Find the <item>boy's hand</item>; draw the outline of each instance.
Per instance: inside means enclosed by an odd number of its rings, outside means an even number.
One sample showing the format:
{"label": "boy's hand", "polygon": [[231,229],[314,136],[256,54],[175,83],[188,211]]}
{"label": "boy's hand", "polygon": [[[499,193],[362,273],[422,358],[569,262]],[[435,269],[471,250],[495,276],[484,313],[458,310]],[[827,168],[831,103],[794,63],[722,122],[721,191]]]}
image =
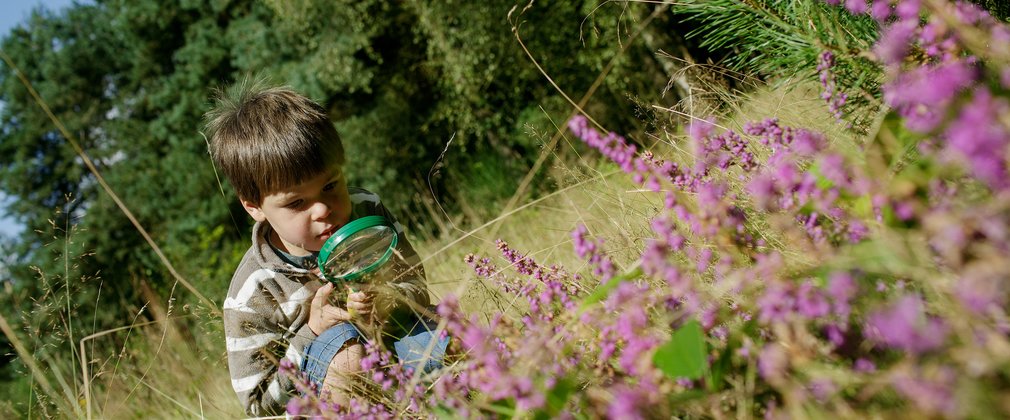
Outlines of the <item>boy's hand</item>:
{"label": "boy's hand", "polygon": [[335,286],[331,283],[327,282],[316,291],[310,305],[310,311],[308,323],[310,328],[317,336],[333,326],[341,322],[348,322],[352,318],[348,311],[333,305],[327,304],[327,298]]}
{"label": "boy's hand", "polygon": [[349,290],[347,297],[347,311],[351,313],[352,317],[360,317],[368,320],[372,314],[374,293],[363,291],[357,291]]}

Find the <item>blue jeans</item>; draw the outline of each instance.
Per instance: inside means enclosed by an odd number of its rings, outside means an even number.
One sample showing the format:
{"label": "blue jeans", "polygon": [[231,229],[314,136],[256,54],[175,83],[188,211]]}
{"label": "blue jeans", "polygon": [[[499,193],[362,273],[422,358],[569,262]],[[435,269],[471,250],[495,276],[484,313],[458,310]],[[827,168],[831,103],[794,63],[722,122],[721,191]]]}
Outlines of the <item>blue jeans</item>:
{"label": "blue jeans", "polygon": [[[421,368],[426,373],[441,367],[449,340],[448,336],[440,337],[435,332],[438,323],[428,320],[422,322],[414,318],[414,325],[401,337],[393,339],[392,344],[395,356],[408,368],[415,370]],[[320,389],[322,383],[332,359],[344,346],[348,341],[353,339],[363,341],[363,336],[356,326],[350,323],[340,323],[323,332],[304,349],[302,363],[299,369],[308,375],[309,380],[316,385],[316,390]],[[432,340],[436,340],[429,357],[425,357],[428,347]]]}

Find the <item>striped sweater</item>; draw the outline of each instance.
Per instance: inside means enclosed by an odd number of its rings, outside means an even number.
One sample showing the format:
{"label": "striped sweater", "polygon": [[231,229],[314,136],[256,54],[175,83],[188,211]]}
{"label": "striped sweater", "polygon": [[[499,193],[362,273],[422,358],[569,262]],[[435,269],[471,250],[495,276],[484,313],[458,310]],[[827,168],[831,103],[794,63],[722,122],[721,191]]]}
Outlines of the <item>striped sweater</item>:
{"label": "striped sweater", "polygon": [[[294,385],[286,375],[278,374],[280,359],[287,359],[297,366],[301,365],[304,347],[317,337],[308,326],[310,303],[315,292],[323,283],[307,269],[287,263],[277,255],[265,239],[271,228],[268,223],[255,223],[252,235],[252,245],[241,261],[233,276],[224,305],[224,325],[229,368],[233,387],[248,414],[256,417],[284,412],[284,405],[294,391]],[[402,227],[380,202],[377,195],[359,188],[349,188],[352,205],[351,219],[372,215],[382,215],[392,221],[399,236],[397,250],[403,257],[392,260],[381,271],[387,273],[384,278],[395,278],[390,285],[402,299],[408,299],[425,308],[430,303],[420,259],[406,239]]]}

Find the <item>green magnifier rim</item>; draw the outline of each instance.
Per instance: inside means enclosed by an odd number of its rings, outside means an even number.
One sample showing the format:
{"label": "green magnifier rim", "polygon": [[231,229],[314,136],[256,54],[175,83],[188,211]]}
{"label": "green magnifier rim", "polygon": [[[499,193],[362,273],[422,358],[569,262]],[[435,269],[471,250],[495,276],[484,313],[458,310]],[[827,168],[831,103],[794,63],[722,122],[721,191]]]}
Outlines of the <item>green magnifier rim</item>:
{"label": "green magnifier rim", "polygon": [[[398,236],[394,228],[385,217],[373,215],[356,219],[339,228],[331,237],[326,240],[317,257],[317,263],[324,278],[331,282],[352,282],[364,275],[375,271],[390,258],[398,242]],[[393,230],[394,234],[390,246],[380,258],[371,264],[359,270],[343,276],[332,276],[328,275],[324,264],[329,258],[334,249],[346,239],[360,231],[374,226],[386,226]]]}

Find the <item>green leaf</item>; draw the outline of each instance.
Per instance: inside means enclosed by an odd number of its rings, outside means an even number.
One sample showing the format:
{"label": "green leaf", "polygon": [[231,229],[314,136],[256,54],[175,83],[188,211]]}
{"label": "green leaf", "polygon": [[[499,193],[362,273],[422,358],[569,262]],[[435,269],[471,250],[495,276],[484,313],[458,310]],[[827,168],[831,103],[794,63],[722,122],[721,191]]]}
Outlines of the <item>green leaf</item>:
{"label": "green leaf", "polygon": [[823,190],[827,190],[835,186],[834,182],[824,176],[821,167],[820,162],[811,165],[810,172],[815,175],[815,184],[817,188]]}
{"label": "green leaf", "polygon": [[503,399],[497,400],[483,407],[493,413],[509,417],[514,417],[516,413],[515,407],[516,403],[514,398],[507,398]]}
{"label": "green leaf", "polygon": [[667,399],[670,404],[675,406],[703,398],[708,395],[705,391],[700,390],[696,389],[690,389],[685,391],[677,393],[670,394]]}
{"label": "green leaf", "polygon": [[874,216],[873,205],[872,200],[870,195],[863,195],[855,199],[852,207],[854,214],[858,217],[865,219],[869,219]]}
{"label": "green leaf", "polygon": [[720,352],[719,356],[709,368],[709,373],[706,377],[706,385],[708,390],[712,392],[717,392],[722,388],[726,374],[732,370],[732,355],[738,347],[738,343],[731,339],[725,348]]}
{"label": "green leaf", "polygon": [[705,345],[700,323],[692,319],[674,332],[669,341],[659,347],[653,357],[653,364],[671,379],[681,378],[698,379],[703,375],[707,367],[705,357]]}
{"label": "green leaf", "polygon": [[557,383],[546,395],[546,405],[535,413],[534,419],[545,419],[556,418],[564,408],[569,400],[572,393],[575,389],[574,383],[567,379],[560,379]]}
{"label": "green leaf", "polygon": [[626,273],[614,277],[605,283],[597,287],[590,295],[583,299],[582,303],[579,308],[578,312],[582,313],[592,305],[604,300],[609,296],[610,292],[618,286],[622,282],[641,276],[642,272],[641,268],[636,268]]}
{"label": "green leaf", "polygon": [[563,379],[559,381],[553,389],[547,394],[547,406],[552,414],[558,414],[568,401],[571,394],[575,388],[571,382]]}

